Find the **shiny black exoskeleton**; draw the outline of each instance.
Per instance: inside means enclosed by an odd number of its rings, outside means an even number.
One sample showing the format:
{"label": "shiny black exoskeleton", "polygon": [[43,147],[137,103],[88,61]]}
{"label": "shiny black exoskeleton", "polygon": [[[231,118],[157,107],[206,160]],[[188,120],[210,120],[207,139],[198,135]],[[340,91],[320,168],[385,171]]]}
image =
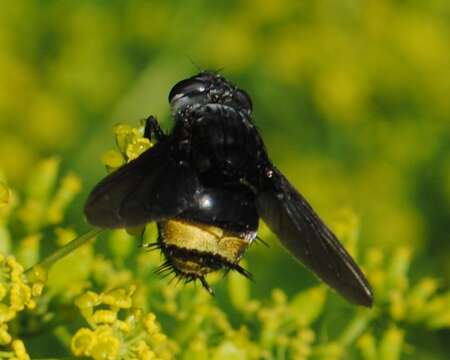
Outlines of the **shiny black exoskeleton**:
{"label": "shiny black exoskeleton", "polygon": [[248,94],[217,74],[210,72],[204,72],[175,84],[168,96],[175,124],[170,134],[164,134],[153,117],[148,118],[145,136],[158,140],[155,145],[140,156],[105,178],[94,188],[86,204],[85,211],[88,221],[95,226],[111,228],[139,226],[152,221],[158,222],[160,237],[157,245],[167,258],[161,270],[170,269],[188,281],[198,279],[211,292],[204,278],[207,273],[221,269],[233,269],[248,275],[238,264],[246,249],[255,240],[259,217],[265,221],[288,251],[344,297],[356,304],[372,306],[372,291],[364,275],[347,252],[306,201],[270,161],[263,142],[251,119],[252,103]]}

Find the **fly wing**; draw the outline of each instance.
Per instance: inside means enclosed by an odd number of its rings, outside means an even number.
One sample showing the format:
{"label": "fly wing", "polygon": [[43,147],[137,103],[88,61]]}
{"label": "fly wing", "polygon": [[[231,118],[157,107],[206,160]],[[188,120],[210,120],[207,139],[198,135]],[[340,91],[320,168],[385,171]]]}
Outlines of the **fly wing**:
{"label": "fly wing", "polygon": [[187,208],[199,185],[197,177],[188,164],[177,161],[171,157],[167,140],[158,143],[137,158],[107,176],[95,186],[89,196],[84,209],[88,222],[95,226],[109,228],[133,227],[175,216]]}
{"label": "fly wing", "polygon": [[259,214],[271,229],[279,238],[282,244],[288,251],[321,279],[352,303],[369,307],[373,304],[373,297],[370,285],[360,269],[332,232],[323,222],[308,203],[302,196],[276,168],[274,167],[269,186],[258,195],[257,206]]}

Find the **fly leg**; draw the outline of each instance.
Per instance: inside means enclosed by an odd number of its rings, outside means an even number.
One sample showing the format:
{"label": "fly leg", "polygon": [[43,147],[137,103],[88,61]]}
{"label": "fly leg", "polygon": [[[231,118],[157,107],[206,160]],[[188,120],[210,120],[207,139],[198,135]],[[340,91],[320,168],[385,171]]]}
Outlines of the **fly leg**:
{"label": "fly leg", "polygon": [[152,115],[145,120],[145,122],[144,137],[152,141],[153,138],[157,140],[158,142],[160,141],[167,136],[163,131],[160,126],[156,118]]}

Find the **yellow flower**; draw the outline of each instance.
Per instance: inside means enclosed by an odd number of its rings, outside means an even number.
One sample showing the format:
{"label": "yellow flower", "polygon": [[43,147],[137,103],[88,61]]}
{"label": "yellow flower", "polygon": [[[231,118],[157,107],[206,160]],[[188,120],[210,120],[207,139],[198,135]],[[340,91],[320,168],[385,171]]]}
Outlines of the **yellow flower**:
{"label": "yellow flower", "polygon": [[11,308],[16,311],[20,311],[24,309],[26,305],[28,305],[31,299],[31,288],[27,285],[23,283],[14,283],[11,288],[10,293]]}
{"label": "yellow flower", "polygon": [[0,182],[0,206],[8,204],[10,200],[10,190],[7,186],[6,184],[1,181]]}
{"label": "yellow flower", "polygon": [[149,140],[145,138],[139,138],[137,139],[136,139],[127,146],[126,151],[126,155],[129,160],[133,160],[139,156],[146,150],[151,146],[151,144]]}
{"label": "yellow flower", "polygon": [[6,295],[8,291],[8,290],[5,285],[5,284],[0,283],[0,300],[1,302]]}
{"label": "yellow flower", "polygon": [[103,323],[107,324],[111,324],[115,322],[117,319],[117,312],[109,310],[98,310],[93,313],[93,318],[92,316],[93,321],[97,324]]}
{"label": "yellow flower", "polygon": [[72,352],[77,356],[90,356],[95,359],[118,359],[121,342],[114,332],[112,328],[107,325],[98,326],[94,331],[86,328],[79,329],[73,337],[71,343]]}
{"label": "yellow flower", "polygon": [[147,360],[151,360],[156,358],[155,354],[143,340],[142,340],[137,343],[137,344],[134,351],[138,359]]}
{"label": "yellow flower", "polygon": [[44,284],[40,282],[36,283],[34,283],[32,284],[31,293],[33,297],[37,297],[41,295],[44,287]]}
{"label": "yellow flower", "polygon": [[30,282],[37,284],[42,284],[42,285],[47,281],[48,275],[48,271],[44,267],[37,265],[32,267],[31,271],[27,272],[27,276]]}
{"label": "yellow flower", "polygon": [[14,354],[18,360],[29,360],[30,358],[26,350],[24,343],[20,340],[14,340],[12,343],[12,349],[13,347]]}
{"label": "yellow flower", "polygon": [[128,292],[123,289],[116,289],[102,295],[101,299],[103,303],[112,306],[120,308],[130,308],[132,304],[132,300],[131,297],[135,290],[135,287],[131,287]]}
{"label": "yellow flower", "polygon": [[95,334],[92,330],[85,328],[80,328],[72,338],[71,343],[71,348],[73,353],[77,356],[82,356],[86,354],[90,354],[91,349],[95,340]]}
{"label": "yellow flower", "polygon": [[12,339],[11,335],[8,332],[8,326],[6,323],[2,323],[1,325],[0,323],[0,345],[6,345],[10,343]]}
{"label": "yellow flower", "polygon": [[0,304],[0,323],[4,323],[8,322],[13,319],[16,315],[16,311],[14,310],[9,306],[5,304],[1,303]]}
{"label": "yellow flower", "polygon": [[144,317],[143,322],[145,329],[149,335],[153,333],[157,330],[157,326],[155,322],[156,317],[153,313],[149,313]]}
{"label": "yellow flower", "polygon": [[71,346],[73,353],[77,356],[90,356],[95,359],[114,359],[118,358],[133,359],[154,359],[159,351],[167,351],[168,338],[162,334],[156,321],[156,316],[152,313],[146,314],[141,310],[134,307],[132,296],[136,290],[136,286],[131,286],[127,289],[121,288],[98,294],[90,291],[82,295],[76,300],[76,304],[92,329],[84,328],[78,330],[72,339]]}
{"label": "yellow flower", "polygon": [[0,300],[5,302],[5,299],[9,299],[9,304],[4,302],[0,304],[0,323],[10,321],[15,317],[17,312],[24,310],[26,308],[33,309],[36,305],[35,297],[39,296],[42,291],[43,284],[39,282],[32,282],[28,283],[29,279],[23,274],[23,268],[21,264],[16,261],[14,257],[8,256],[5,260],[2,256],[0,259],[0,272],[3,272],[4,276],[0,285]]}
{"label": "yellow flower", "polygon": [[117,147],[120,153],[118,153],[114,150],[109,151],[103,155],[103,161],[109,170],[113,170],[121,166],[125,161],[128,162],[136,158],[153,145],[148,139],[143,137],[145,124],[143,122],[139,127],[135,128],[125,124],[116,124],[113,129],[115,134]]}
{"label": "yellow flower", "polygon": [[75,305],[82,309],[87,308],[92,308],[96,305],[98,305],[100,297],[97,293],[90,291],[89,291],[79,296],[75,301]]}
{"label": "yellow flower", "polygon": [[110,150],[106,152],[105,152],[102,157],[102,161],[105,165],[108,171],[110,172],[118,168],[123,165],[125,161],[123,157],[119,151],[114,150]]}
{"label": "yellow flower", "polygon": [[5,264],[9,267],[10,271],[10,276],[12,281],[22,281],[21,276],[23,272],[23,266],[19,263],[17,262],[13,256],[7,256]]}
{"label": "yellow flower", "polygon": [[47,212],[47,219],[50,224],[56,224],[62,221],[64,214],[66,208],[72,201],[76,195],[80,192],[81,188],[81,181],[77,175],[70,173],[64,177],[60,184],[56,193],[53,197],[51,202],[48,207]]}
{"label": "yellow flower", "polygon": [[120,340],[114,335],[113,331],[110,327],[106,326],[99,326],[95,331],[95,340],[92,347],[90,356],[91,354],[94,359],[103,360],[101,359],[110,360],[118,359],[119,352],[120,348]]}

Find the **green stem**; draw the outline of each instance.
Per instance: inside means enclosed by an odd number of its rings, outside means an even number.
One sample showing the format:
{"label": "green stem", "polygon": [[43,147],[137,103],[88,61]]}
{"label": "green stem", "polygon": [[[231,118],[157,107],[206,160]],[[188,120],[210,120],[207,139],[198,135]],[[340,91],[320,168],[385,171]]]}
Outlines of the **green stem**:
{"label": "green stem", "polygon": [[47,269],[51,267],[57,261],[66,256],[102,232],[105,229],[95,228],[74,239],[45,258],[37,264],[30,268],[25,271],[28,272],[37,266]]}

